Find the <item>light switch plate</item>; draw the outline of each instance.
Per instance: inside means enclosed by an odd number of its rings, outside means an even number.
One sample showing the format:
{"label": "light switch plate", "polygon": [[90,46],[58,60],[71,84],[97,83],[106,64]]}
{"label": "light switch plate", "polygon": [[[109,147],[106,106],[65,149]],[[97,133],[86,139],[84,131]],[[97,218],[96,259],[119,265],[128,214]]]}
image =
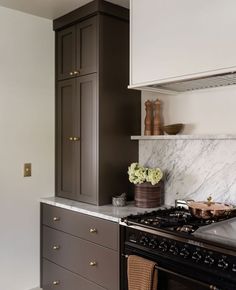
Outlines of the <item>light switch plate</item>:
{"label": "light switch plate", "polygon": [[30,177],[32,173],[31,163],[25,163],[24,166],[24,177]]}

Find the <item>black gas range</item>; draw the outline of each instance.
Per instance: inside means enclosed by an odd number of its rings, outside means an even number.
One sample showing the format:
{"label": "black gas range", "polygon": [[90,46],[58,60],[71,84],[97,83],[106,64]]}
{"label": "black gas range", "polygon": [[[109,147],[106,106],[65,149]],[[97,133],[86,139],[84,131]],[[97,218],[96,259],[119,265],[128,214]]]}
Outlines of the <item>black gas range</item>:
{"label": "black gas range", "polygon": [[[227,244],[227,236],[224,243],[213,234],[211,240],[208,233],[204,234],[203,229],[210,229],[225,222],[225,220],[235,221],[236,226],[235,212],[222,219],[214,219],[204,220],[193,217],[187,209],[178,207],[165,208],[155,211],[138,215],[131,215],[123,219],[120,224],[121,226],[121,290],[128,290],[127,285],[127,265],[126,258],[130,255],[137,255],[155,261],[159,276],[159,280],[158,290],[202,290],[206,289],[223,290],[236,290],[236,247],[231,243]],[[235,232],[235,244],[236,246],[236,231]],[[214,233],[218,231],[213,230]],[[200,231],[199,235],[196,234]]]}

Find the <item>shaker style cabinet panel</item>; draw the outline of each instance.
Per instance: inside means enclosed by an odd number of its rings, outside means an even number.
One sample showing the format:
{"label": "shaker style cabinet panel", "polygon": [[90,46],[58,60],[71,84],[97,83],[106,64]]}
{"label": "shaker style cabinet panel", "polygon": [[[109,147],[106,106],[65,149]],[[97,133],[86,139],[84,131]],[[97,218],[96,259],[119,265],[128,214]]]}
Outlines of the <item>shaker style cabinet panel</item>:
{"label": "shaker style cabinet panel", "polygon": [[97,30],[96,17],[93,17],[78,24],[62,30],[58,32],[57,37],[57,79],[60,80],[76,77],[80,75],[85,75],[91,73],[96,72],[97,68]]}
{"label": "shaker style cabinet panel", "polygon": [[76,28],[77,29],[77,33],[76,46],[77,52],[76,57],[77,55],[76,62],[76,70],[78,71],[79,75],[85,75],[91,73],[93,73],[97,71],[97,17],[93,17],[89,19],[78,24]]}
{"label": "shaker style cabinet panel", "polygon": [[76,122],[76,131],[78,136],[80,136],[80,167],[76,173],[76,180],[75,178],[76,186],[77,200],[85,202],[93,203],[97,203],[97,192],[98,188],[97,181],[97,166],[98,160],[97,156],[98,132],[98,105],[96,79],[96,74],[93,74],[81,77],[76,80],[77,94],[77,105],[75,110],[75,114],[78,119],[78,122]]}
{"label": "shaker style cabinet panel", "polygon": [[171,79],[176,77],[180,78],[186,75],[196,75],[200,73],[224,69],[236,66],[236,43],[233,36],[236,25],[236,19],[235,15],[236,5],[235,0],[223,1],[218,0],[214,2],[214,7],[211,1],[199,0],[201,1],[190,1],[186,0],[178,1],[168,0],[164,1],[156,0],[149,0],[148,2],[141,0],[130,0],[131,18],[131,60],[130,85],[136,86],[148,84],[152,82]]}
{"label": "shaker style cabinet panel", "polygon": [[[79,142],[74,142],[75,130],[75,123],[79,121],[80,119],[75,118],[75,106],[77,105],[76,100],[76,85],[75,80],[67,80],[58,83],[57,89],[56,106],[57,113],[56,136],[56,159],[57,163],[56,168],[57,170],[56,175],[57,177],[56,184],[58,196],[69,198],[76,198],[76,189],[74,180],[75,180],[76,169],[79,163],[79,156],[77,147]],[[76,126],[80,126],[77,123]]]}
{"label": "shaker style cabinet panel", "polygon": [[86,76],[64,81],[58,83],[57,102],[57,195],[63,197],[70,199],[74,199],[85,202],[96,203],[97,193],[97,152],[96,148],[97,140],[97,105],[96,82],[96,74],[92,74]]}
{"label": "shaker style cabinet panel", "polygon": [[76,60],[76,28],[77,27],[73,26],[58,32],[57,37],[57,55],[56,53],[57,59],[57,78],[60,80],[66,79],[74,76],[75,70],[76,70],[75,66]]}

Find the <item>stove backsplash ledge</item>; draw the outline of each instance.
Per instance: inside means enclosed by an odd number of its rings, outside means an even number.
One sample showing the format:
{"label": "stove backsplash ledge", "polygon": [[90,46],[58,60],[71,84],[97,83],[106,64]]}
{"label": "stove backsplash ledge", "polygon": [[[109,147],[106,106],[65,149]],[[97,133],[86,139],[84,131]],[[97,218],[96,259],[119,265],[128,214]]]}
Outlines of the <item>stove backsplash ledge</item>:
{"label": "stove backsplash ledge", "polygon": [[214,201],[230,203],[236,206],[236,140],[144,140],[139,141],[139,163],[149,167],[159,167],[165,172],[165,204],[170,205],[174,205],[175,199],[184,199],[205,200],[211,195]]}

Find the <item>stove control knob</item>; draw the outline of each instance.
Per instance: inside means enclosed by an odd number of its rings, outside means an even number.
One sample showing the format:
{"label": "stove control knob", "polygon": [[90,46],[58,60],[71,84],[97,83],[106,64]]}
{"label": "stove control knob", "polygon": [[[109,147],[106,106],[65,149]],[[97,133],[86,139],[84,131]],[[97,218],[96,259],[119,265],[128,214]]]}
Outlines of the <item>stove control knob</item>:
{"label": "stove control knob", "polygon": [[176,245],[172,245],[169,250],[169,252],[170,252],[174,255],[178,255],[179,250],[178,249]]}
{"label": "stove control knob", "polygon": [[142,236],[139,242],[140,242],[141,245],[146,246],[147,246],[149,242],[149,238],[145,236]]}
{"label": "stove control knob", "polygon": [[151,239],[149,243],[149,247],[154,249],[157,248],[158,243],[156,239],[152,238],[154,239]]}
{"label": "stove control knob", "polygon": [[185,248],[184,248],[180,251],[180,255],[185,258],[187,258],[190,254],[190,252]]}
{"label": "stove control knob", "polygon": [[161,251],[166,252],[168,249],[168,244],[167,243],[163,241],[163,242],[160,243],[159,248]]}
{"label": "stove control knob", "polygon": [[236,272],[236,264],[233,264],[232,269],[233,272]]}
{"label": "stove control knob", "polygon": [[200,253],[201,252],[196,252],[198,251],[194,252],[192,256],[192,260],[196,261],[194,262],[199,262],[200,261],[202,257]]}
{"label": "stove control knob", "polygon": [[208,265],[213,265],[215,260],[214,259],[212,256],[208,255],[205,257],[204,263]]}
{"label": "stove control knob", "polygon": [[226,269],[228,266],[228,262],[224,259],[223,258],[219,260],[218,263],[218,267],[222,269]]}

